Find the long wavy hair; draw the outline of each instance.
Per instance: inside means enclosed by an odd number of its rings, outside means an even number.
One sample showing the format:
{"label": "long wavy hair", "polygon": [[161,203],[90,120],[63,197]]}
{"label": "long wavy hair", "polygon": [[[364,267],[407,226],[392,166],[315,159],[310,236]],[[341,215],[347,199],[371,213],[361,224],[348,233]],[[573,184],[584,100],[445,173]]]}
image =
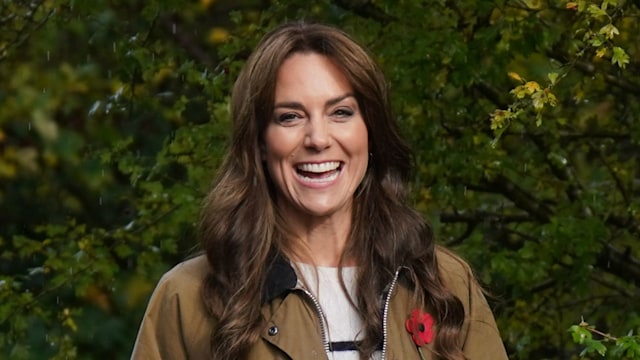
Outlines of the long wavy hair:
{"label": "long wavy hair", "polygon": [[368,131],[371,156],[366,174],[354,197],[352,227],[343,258],[355,259],[358,266],[355,305],[364,322],[364,339],[360,346],[360,357],[368,360],[383,339],[380,298],[399,267],[408,267],[416,301],[433,311],[438,325],[434,349],[440,359],[464,359],[458,337],[465,317],[462,303],[445,287],[438,269],[435,244],[431,228],[415,210],[407,204],[408,181],[413,168],[413,158],[391,113],[386,82],[381,71],[367,51],[341,30],[321,24],[292,23],[280,26],[265,36],[248,59],[234,86],[231,101],[233,128],[230,149],[204,205],[200,225],[201,244],[210,264],[210,273],[205,280],[203,296],[206,307],[216,321],[211,340],[211,354],[214,359],[245,359],[251,345],[259,339],[264,322],[261,312],[261,296],[267,270],[276,254],[289,258],[297,252],[290,239],[284,219],[279,216],[274,185],[265,169],[260,153],[265,129],[273,115],[276,79],[281,64],[294,53],[315,53],[329,57],[340,67],[353,89]]}

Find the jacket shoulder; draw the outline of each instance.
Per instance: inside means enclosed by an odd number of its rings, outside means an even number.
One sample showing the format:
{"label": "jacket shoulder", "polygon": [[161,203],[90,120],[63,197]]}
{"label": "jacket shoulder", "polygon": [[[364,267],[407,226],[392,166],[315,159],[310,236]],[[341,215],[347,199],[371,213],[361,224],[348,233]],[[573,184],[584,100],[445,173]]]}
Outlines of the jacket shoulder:
{"label": "jacket shoulder", "polygon": [[132,359],[174,359],[201,358],[203,354],[208,353],[208,341],[212,328],[211,319],[204,305],[201,292],[203,281],[209,271],[208,261],[205,256],[198,256],[176,265],[161,277],[149,301],[133,350]]}
{"label": "jacket shoulder", "polygon": [[198,256],[184,261],[176,265],[162,276],[157,285],[158,289],[162,288],[168,296],[169,293],[179,294],[180,296],[199,295],[200,289],[209,269],[208,262],[205,255]]}
{"label": "jacket shoulder", "polygon": [[446,284],[455,292],[462,289],[467,290],[469,287],[469,282],[474,280],[473,273],[471,268],[468,263],[448,249],[438,246],[436,249],[436,255],[440,272]]}
{"label": "jacket shoulder", "polygon": [[436,253],[441,275],[446,285],[462,302],[465,312],[465,321],[461,334],[461,342],[463,346],[463,350],[468,359],[475,360],[489,360],[507,359],[507,355],[491,310],[487,302],[482,289],[476,280],[469,264],[449,250],[442,248],[437,248]]}

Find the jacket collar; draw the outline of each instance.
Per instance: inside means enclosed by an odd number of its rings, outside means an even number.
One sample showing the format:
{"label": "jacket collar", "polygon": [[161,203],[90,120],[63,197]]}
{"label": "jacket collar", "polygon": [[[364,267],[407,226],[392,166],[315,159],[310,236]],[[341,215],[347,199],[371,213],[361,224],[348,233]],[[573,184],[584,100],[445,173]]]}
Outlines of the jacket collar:
{"label": "jacket collar", "polygon": [[298,278],[288,259],[286,259],[283,255],[279,254],[275,256],[275,257],[267,271],[267,274],[262,296],[263,304],[268,303],[274,299],[283,295],[296,286]]}
{"label": "jacket collar", "polygon": [[[265,304],[270,302],[276,298],[285,294],[296,287],[298,280],[295,271],[291,265],[290,261],[281,254],[277,254],[268,269],[265,284],[262,295],[262,303]],[[400,266],[396,271],[395,279],[397,279],[403,270],[408,270],[409,268],[405,266]],[[385,296],[392,284],[390,282],[382,295]]]}

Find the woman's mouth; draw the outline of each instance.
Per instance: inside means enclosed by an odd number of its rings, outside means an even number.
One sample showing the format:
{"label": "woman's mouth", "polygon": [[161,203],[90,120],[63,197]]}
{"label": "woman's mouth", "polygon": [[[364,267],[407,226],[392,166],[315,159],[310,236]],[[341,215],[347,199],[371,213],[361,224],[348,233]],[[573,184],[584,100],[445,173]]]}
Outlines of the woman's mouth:
{"label": "woman's mouth", "polygon": [[296,172],[304,181],[319,182],[325,182],[334,180],[339,174],[343,166],[341,162],[335,161],[329,161],[331,162],[315,163],[301,163],[296,166]]}

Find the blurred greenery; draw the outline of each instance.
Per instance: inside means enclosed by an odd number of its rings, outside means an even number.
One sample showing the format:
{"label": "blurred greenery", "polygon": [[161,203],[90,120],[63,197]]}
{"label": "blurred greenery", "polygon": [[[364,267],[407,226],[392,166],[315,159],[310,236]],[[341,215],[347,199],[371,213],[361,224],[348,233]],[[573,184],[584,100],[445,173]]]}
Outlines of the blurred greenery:
{"label": "blurred greenery", "polygon": [[283,22],[301,19],[336,24],[369,48],[390,80],[394,110],[416,153],[418,167],[413,184],[413,202],[435,225],[440,241],[468,258],[488,291],[511,359],[639,358],[640,285],[640,118],[640,0],[583,0],[575,2],[546,0],[319,0],[82,1],[64,0],[0,0],[0,349],[0,358],[23,359],[128,358],[147,300],[157,280],[168,268],[197,251],[194,229],[202,199],[225,149],[229,129],[228,102],[230,88],[248,54],[264,32]]}

